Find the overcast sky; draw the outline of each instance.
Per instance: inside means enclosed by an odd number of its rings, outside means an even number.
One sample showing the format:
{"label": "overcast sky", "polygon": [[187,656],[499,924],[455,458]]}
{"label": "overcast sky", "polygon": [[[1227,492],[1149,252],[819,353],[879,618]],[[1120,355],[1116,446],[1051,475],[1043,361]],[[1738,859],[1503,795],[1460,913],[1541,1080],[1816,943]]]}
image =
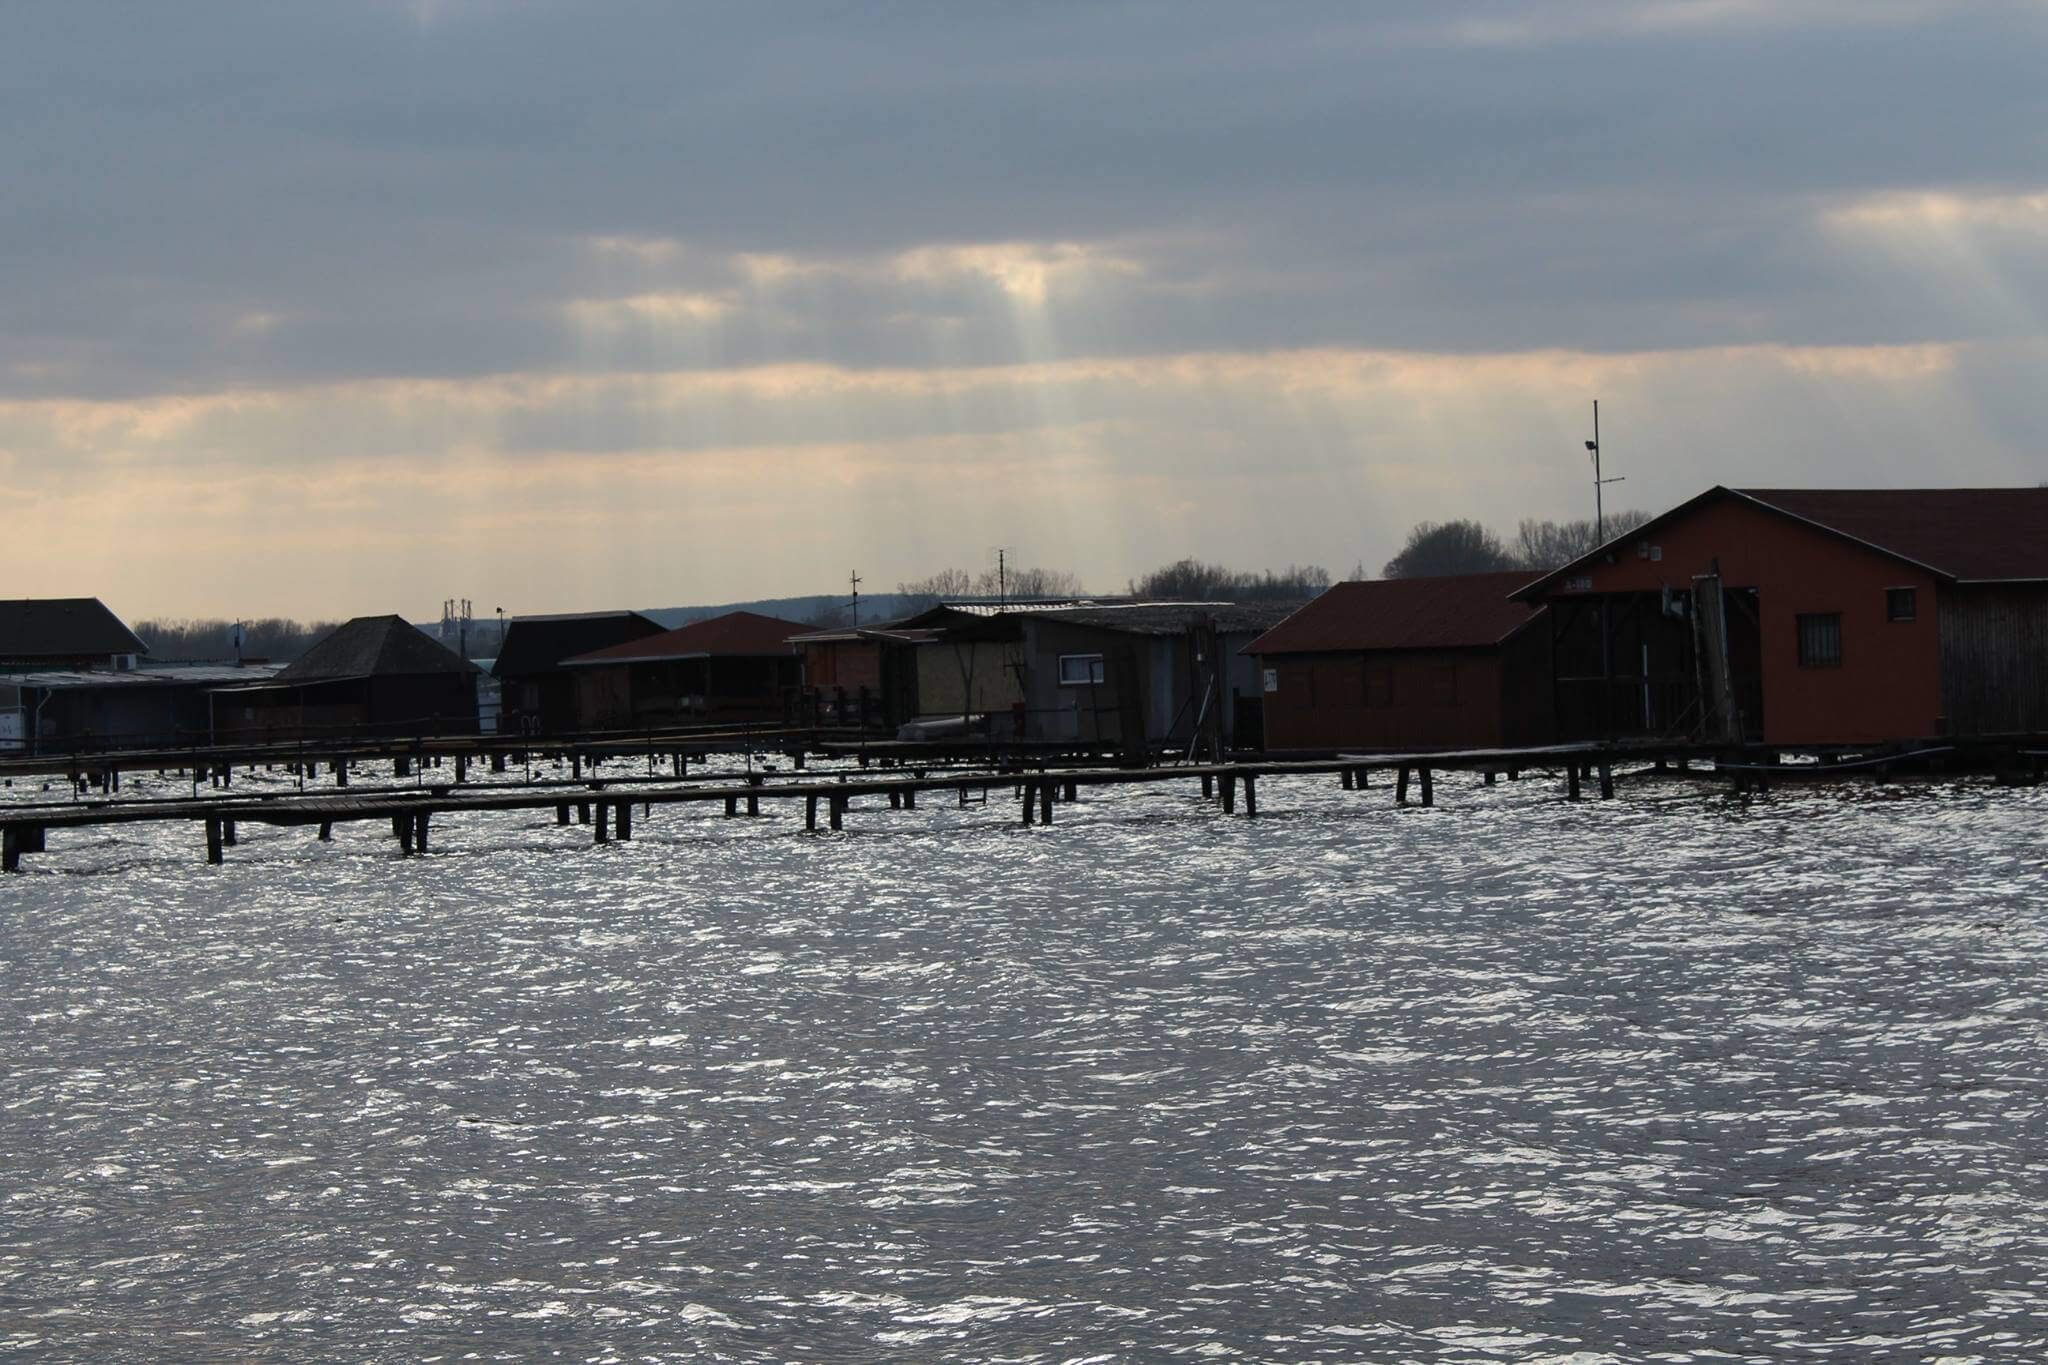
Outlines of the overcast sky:
{"label": "overcast sky", "polygon": [[515,613],[838,591],[856,568],[870,590],[995,556],[1075,571],[1100,592],[1185,554],[1245,567],[1380,565],[1418,519],[1588,516],[1590,403],[1599,398],[1613,500],[1655,511],[1711,485],[2036,484],[2048,471],[2048,5],[1927,0],[1377,0],[1373,3],[567,3],[129,4],[18,0],[0,41],[0,596],[99,595],[124,616],[432,614],[451,595]]}

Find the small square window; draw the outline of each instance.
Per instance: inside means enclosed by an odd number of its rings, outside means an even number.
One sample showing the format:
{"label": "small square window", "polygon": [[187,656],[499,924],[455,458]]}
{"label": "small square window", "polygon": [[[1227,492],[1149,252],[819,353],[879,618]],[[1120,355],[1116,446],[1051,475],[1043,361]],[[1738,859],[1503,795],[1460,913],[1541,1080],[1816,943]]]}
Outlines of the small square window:
{"label": "small square window", "polygon": [[1913,622],[1917,615],[1917,593],[1914,587],[1886,589],[1887,620],[1891,622]]}
{"label": "small square window", "polygon": [[1813,668],[1840,667],[1842,662],[1841,617],[1839,613],[1817,613],[1797,615],[1798,645],[1798,662],[1800,667]]}
{"label": "small square window", "polygon": [[1058,664],[1059,686],[1079,686],[1101,684],[1104,680],[1104,664],[1102,654],[1059,655]]}

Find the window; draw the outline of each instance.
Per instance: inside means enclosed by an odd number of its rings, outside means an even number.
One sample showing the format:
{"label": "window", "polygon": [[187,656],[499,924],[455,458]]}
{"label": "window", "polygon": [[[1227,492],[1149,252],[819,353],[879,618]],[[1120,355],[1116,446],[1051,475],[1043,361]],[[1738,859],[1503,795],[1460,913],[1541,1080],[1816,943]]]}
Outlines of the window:
{"label": "window", "polygon": [[1887,620],[1891,622],[1911,622],[1917,618],[1917,596],[1915,587],[1887,588],[1886,596]]}
{"label": "window", "polygon": [[1801,614],[1797,616],[1799,666],[1809,668],[1840,667],[1842,660],[1841,618],[1839,613]]}
{"label": "window", "polygon": [[1104,669],[1103,656],[1098,653],[1063,655],[1058,658],[1059,686],[1078,686],[1100,684],[1104,681]]}

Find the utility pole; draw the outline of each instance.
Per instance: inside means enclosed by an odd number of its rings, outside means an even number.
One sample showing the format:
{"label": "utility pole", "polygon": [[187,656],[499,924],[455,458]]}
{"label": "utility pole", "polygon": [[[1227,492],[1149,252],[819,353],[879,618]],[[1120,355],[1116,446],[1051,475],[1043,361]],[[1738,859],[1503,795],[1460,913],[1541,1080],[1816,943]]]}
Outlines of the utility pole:
{"label": "utility pole", "polygon": [[998,549],[999,607],[1006,604],[1006,551],[1003,547]]}
{"label": "utility pole", "polygon": [[852,594],[850,605],[852,617],[852,626],[858,627],[859,596],[858,589],[862,580],[856,571],[849,573],[849,578]]}
{"label": "utility pole", "polygon": [[1604,485],[1624,481],[1626,476],[1617,476],[1603,479],[1601,475],[1601,445],[1599,435],[1599,406],[1597,398],[1593,403],[1593,439],[1585,442],[1586,449],[1591,453],[1594,470],[1593,480],[1596,497],[1596,544],[1604,544]]}

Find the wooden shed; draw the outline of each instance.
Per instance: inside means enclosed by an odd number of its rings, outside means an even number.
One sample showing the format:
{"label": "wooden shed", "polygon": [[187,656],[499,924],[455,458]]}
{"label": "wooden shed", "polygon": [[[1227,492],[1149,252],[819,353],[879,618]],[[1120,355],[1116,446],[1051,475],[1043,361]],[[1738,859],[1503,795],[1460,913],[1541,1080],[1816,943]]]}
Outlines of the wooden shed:
{"label": "wooden shed", "polygon": [[473,734],[478,732],[478,669],[400,616],[358,617],[333,630],[265,683],[217,689],[213,692],[214,731],[219,742],[288,742],[303,739],[392,737]]}
{"label": "wooden shed", "polygon": [[580,724],[577,676],[563,665],[567,659],[628,642],[650,638],[664,632],[658,622],[632,610],[513,617],[491,669],[501,685],[499,732],[511,734],[565,734]]}
{"label": "wooden shed", "polygon": [[1509,596],[1529,581],[1525,572],[1340,582],[1245,648],[1261,664],[1266,748],[1270,751],[1393,750],[1546,744],[1551,739],[1549,638],[1540,610]]}
{"label": "wooden shed", "polygon": [[800,685],[802,660],[790,637],[809,630],[808,625],[747,611],[737,611],[695,622],[674,630],[575,656],[563,661],[577,682],[579,722],[585,730],[624,729],[681,724],[708,718],[779,721],[785,713],[787,694]]}
{"label": "wooden shed", "polygon": [[1795,747],[2048,733],[2048,488],[1876,490],[1731,489],[1715,487],[1517,592],[1519,599],[1551,606],[1554,661],[1553,704],[1561,738],[1684,734]]}

